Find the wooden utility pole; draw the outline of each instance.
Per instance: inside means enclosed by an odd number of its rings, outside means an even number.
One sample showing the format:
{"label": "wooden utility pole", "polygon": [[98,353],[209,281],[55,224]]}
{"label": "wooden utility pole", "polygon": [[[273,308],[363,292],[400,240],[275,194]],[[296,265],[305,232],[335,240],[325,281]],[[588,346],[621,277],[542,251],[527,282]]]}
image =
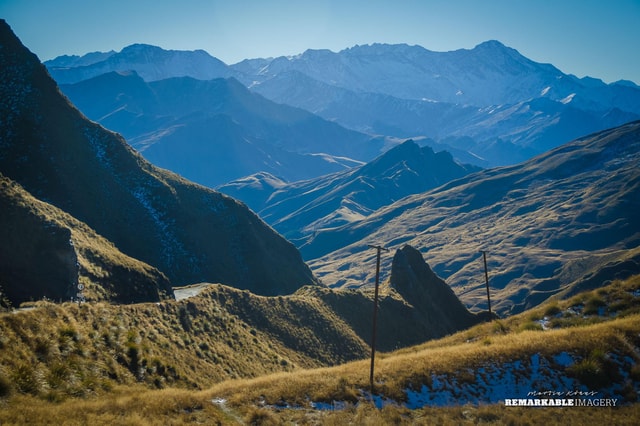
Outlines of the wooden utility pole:
{"label": "wooden utility pole", "polygon": [[490,300],[490,294],[488,276],[487,264],[486,255],[486,251],[482,251],[484,263],[485,278],[487,295],[488,305],[489,315],[490,321],[492,317],[491,303]]}
{"label": "wooden utility pole", "polygon": [[379,246],[369,245],[369,248],[377,249],[376,268],[375,287],[374,296],[373,319],[371,346],[371,354],[370,377],[370,387],[371,393],[373,396],[374,388],[374,368],[376,344],[377,324],[378,297],[379,289],[380,260],[381,256],[381,251],[389,251],[389,249]]}

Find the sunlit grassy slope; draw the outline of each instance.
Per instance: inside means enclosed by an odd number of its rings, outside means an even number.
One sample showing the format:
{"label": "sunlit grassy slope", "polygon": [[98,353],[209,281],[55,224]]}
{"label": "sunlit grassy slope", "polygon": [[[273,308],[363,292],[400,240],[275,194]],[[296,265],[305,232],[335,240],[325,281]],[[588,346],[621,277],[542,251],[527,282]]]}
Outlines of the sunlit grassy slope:
{"label": "sunlit grassy slope", "polygon": [[[179,302],[130,306],[41,304],[32,311],[5,314],[1,317],[0,390],[2,396],[1,423],[140,424],[203,422],[229,424],[425,424],[442,423],[475,424],[482,422],[505,424],[583,424],[587,421],[607,421],[612,424],[632,424],[640,413],[637,401],[640,382],[640,276],[563,300],[551,301],[517,316],[479,325],[445,338],[393,352],[379,354],[376,364],[375,401],[384,408],[373,408],[368,382],[369,362],[365,359],[327,367],[317,360],[332,348],[292,348],[291,338],[307,339],[302,320],[299,330],[266,326],[271,319],[267,317],[247,321],[227,312],[226,305],[240,306],[249,293],[213,285],[200,296]],[[618,401],[614,408],[511,408],[500,404],[504,398],[521,398],[531,391],[579,391]],[[254,303],[281,305],[284,322],[290,324],[301,306],[320,302],[304,293],[289,298],[258,298]],[[334,332],[354,342],[354,354],[366,359],[354,336],[336,322]]]}
{"label": "sunlit grassy slope", "polygon": [[[373,242],[392,248],[408,244],[420,250],[435,272],[448,282],[467,306],[486,309],[486,293],[481,249],[486,251],[491,291],[496,300],[493,309],[501,315],[519,313],[540,303],[555,294],[596,288],[604,281],[627,277],[640,272],[640,224],[637,213],[640,209],[640,121],[583,137],[518,165],[485,170],[448,183],[431,191],[407,197],[380,209],[358,222],[317,233],[311,246],[333,250],[322,257],[308,260],[313,272],[329,286],[358,286],[372,282],[371,275],[375,269],[366,245]],[[392,257],[382,256],[383,270],[388,267]],[[360,265],[360,271],[350,265]]]}
{"label": "sunlit grassy slope", "polygon": [[[60,304],[36,302],[29,309],[0,315],[0,378],[11,385],[8,390],[57,400],[80,395],[100,394],[117,385],[142,384],[155,388],[174,386],[201,389],[227,379],[255,377],[270,373],[333,365],[367,357],[369,352],[370,324],[373,304],[372,295],[358,291],[335,291],[310,285],[289,296],[267,297],[222,285],[208,284],[199,295],[178,301],[166,300],[158,303],[111,305],[106,303]],[[445,334],[428,330],[430,322],[415,314],[415,309],[391,288],[384,287],[380,296],[378,348],[384,350],[410,346]]]}

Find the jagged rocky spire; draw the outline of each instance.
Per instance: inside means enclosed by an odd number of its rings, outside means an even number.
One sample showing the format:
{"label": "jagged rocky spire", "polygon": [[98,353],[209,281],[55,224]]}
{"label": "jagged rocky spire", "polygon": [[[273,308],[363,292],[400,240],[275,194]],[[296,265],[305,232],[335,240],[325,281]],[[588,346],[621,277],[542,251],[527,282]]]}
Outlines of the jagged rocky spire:
{"label": "jagged rocky spire", "polygon": [[409,303],[415,307],[417,312],[425,318],[439,334],[448,334],[470,326],[480,321],[478,315],[472,313],[465,307],[445,281],[436,275],[424,260],[420,251],[410,245],[406,245],[401,249],[397,250],[393,258],[390,285]]}

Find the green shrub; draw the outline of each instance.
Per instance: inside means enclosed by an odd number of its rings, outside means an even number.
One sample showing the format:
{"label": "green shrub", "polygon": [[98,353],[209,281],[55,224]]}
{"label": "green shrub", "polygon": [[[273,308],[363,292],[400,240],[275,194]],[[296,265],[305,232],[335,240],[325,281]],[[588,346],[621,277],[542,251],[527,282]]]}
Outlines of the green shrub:
{"label": "green shrub", "polygon": [[46,380],[49,386],[54,389],[61,387],[68,379],[70,374],[70,370],[66,364],[62,362],[56,362],[50,367],[49,372],[46,377]]}
{"label": "green shrub", "polygon": [[38,336],[35,340],[34,347],[34,352],[39,361],[45,361],[49,358],[51,351],[51,345],[49,340],[45,337]]}
{"label": "green shrub", "polygon": [[127,355],[129,359],[128,367],[131,372],[134,376],[138,377],[139,370],[140,366],[140,350],[137,344],[133,342],[127,342],[126,345],[127,351]]}
{"label": "green shrub", "polygon": [[616,379],[617,373],[614,366],[607,358],[605,351],[598,349],[594,349],[589,356],[571,366],[567,370],[569,374],[577,379],[590,389],[600,389],[609,385]]}
{"label": "green shrub", "polygon": [[184,331],[189,332],[192,328],[192,322],[189,314],[186,307],[183,305],[179,307],[178,314],[180,323]]}
{"label": "green shrub", "polygon": [[568,372],[586,386],[590,389],[597,389],[605,385],[607,381],[606,377],[603,376],[603,371],[599,363],[595,360],[588,358],[586,358],[569,367]]}
{"label": "green shrub", "polygon": [[640,381],[640,365],[638,364],[634,364],[630,371],[630,378],[634,381]]}
{"label": "green shrub", "polygon": [[625,384],[625,385],[620,391],[620,393],[626,403],[630,403],[637,402],[638,398],[638,393],[634,386],[630,383],[629,382]]}
{"label": "green shrub", "polygon": [[68,327],[64,327],[59,330],[59,336],[62,338],[69,338],[75,341],[77,340],[77,332],[73,327],[69,326]]}
{"label": "green shrub", "polygon": [[500,320],[495,320],[493,323],[493,332],[496,334],[505,334],[509,331],[508,326],[506,326],[504,322]]}

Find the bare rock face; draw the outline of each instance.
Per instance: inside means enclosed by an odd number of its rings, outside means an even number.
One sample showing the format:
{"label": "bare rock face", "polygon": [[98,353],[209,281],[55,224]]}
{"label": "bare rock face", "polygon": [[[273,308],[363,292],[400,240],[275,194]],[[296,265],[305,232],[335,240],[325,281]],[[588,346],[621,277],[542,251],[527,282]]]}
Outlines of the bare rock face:
{"label": "bare rock face", "polygon": [[402,249],[397,250],[393,259],[390,284],[406,301],[415,307],[416,315],[422,318],[437,334],[444,335],[469,327],[487,318],[486,313],[476,314],[471,313],[460,301],[451,288],[440,278],[435,274],[424,260],[420,251],[409,245],[405,245]]}

